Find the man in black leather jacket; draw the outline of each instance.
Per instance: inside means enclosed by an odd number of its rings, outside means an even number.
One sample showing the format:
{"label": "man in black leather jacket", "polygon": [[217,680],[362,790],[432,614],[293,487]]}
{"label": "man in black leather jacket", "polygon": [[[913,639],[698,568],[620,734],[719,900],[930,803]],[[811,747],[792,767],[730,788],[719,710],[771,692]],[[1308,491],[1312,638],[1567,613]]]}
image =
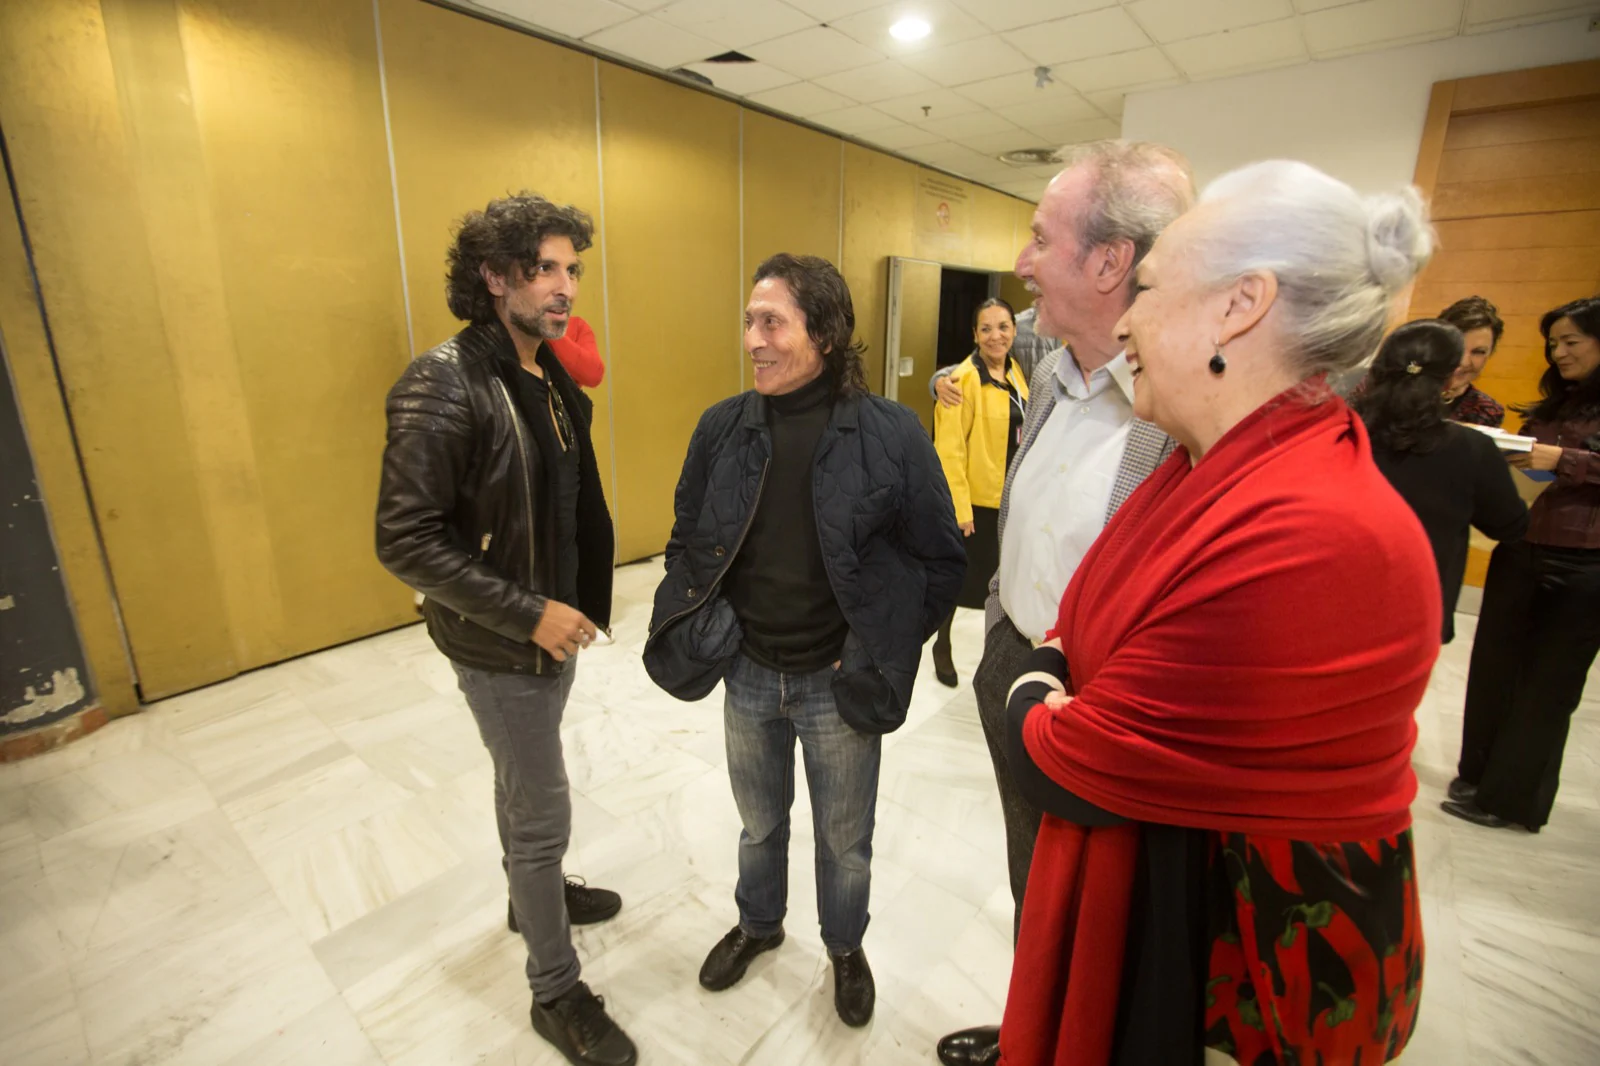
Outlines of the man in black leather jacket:
{"label": "man in black leather jacket", "polygon": [[882,735],[904,723],[922,646],[955,603],[967,557],[937,455],[915,414],[866,392],[848,287],[833,265],[816,257],[779,254],[759,266],[745,316],[745,346],[753,362],[754,389],[709,408],[692,437],[675,500],[676,521],[667,549],[667,575],[657,591],[644,664],[657,684],[680,699],[698,700],[726,681],[724,716],[730,779],[743,826],[739,844],[738,924],[712,949],[700,972],[701,985],[716,992],[739,982],[753,958],[783,942],[795,740],[802,744],[815,824],[818,906],[822,936],[833,963],[836,1011],[848,1025],[864,1026],[874,1012],[875,986],[861,946],[868,919],[871,849]]}
{"label": "man in black leather jacket", "polygon": [[634,1046],[582,981],[569,925],[603,921],[618,912],[619,896],[564,879],[562,864],[570,833],[571,807],[558,727],[575,676],[575,655],[609,624],[614,538],[591,441],[592,403],[573,382],[545,342],[564,334],[582,270],[578,255],[591,244],[592,225],[586,213],[526,193],[498,200],[463,219],[449,254],[448,301],[452,314],[471,323],[456,336],[414,360],[388,395],[388,436],[377,513],[377,554],[385,568],[424,596],[423,611],[432,640],[451,661],[494,765],[496,811],[511,899],[508,924],[526,941],[534,1029],[573,1063],[631,1066],[637,1057]]}

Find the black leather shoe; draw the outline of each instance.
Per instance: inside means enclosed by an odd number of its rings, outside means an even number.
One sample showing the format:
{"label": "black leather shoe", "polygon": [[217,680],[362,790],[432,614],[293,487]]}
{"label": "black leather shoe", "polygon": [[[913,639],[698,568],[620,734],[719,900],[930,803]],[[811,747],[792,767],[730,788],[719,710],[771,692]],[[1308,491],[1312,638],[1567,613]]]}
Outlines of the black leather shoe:
{"label": "black leather shoe", "polygon": [[933,649],[933,656],[936,678],[940,683],[948,687],[957,687],[959,679],[953,663],[951,647],[936,644]]}
{"label": "black leather shoe", "polygon": [[1473,803],[1447,800],[1441,803],[1441,809],[1453,816],[1480,826],[1494,829],[1509,828],[1516,824],[1484,811]]}
{"label": "black leather shoe", "polygon": [[709,991],[721,991],[730,987],[742,979],[752,961],[761,953],[775,949],[784,941],[785,935],[782,929],[772,936],[763,938],[751,938],[737,925],[716,944],[708,955],[699,973],[699,983]]}
{"label": "black leather shoe", "polygon": [[1449,799],[1458,803],[1470,804],[1474,802],[1478,791],[1478,786],[1469,783],[1457,776],[1450,783],[1447,789],[1447,794]]}
{"label": "black leather shoe", "polygon": [[588,925],[606,921],[618,913],[622,904],[620,894],[609,890],[588,887],[582,879],[569,876],[565,879],[565,902],[570,925]]}
{"label": "black leather shoe", "polygon": [[996,1066],[999,1061],[999,1038],[1000,1030],[998,1026],[980,1026],[959,1031],[948,1035],[941,1039],[937,1046],[938,1059],[945,1066]]}
{"label": "black leather shoe", "polygon": [[584,982],[580,982],[547,1006],[534,1001],[530,1014],[533,1029],[576,1066],[633,1066],[637,1061],[637,1051],[634,1044],[606,1013],[603,998],[592,994]]}
{"label": "black leather shoe", "polygon": [[834,1000],[837,1013],[846,1024],[853,1027],[865,1026],[871,1019],[875,1004],[875,984],[863,949],[858,949],[852,952],[830,956],[833,965],[835,985]]}

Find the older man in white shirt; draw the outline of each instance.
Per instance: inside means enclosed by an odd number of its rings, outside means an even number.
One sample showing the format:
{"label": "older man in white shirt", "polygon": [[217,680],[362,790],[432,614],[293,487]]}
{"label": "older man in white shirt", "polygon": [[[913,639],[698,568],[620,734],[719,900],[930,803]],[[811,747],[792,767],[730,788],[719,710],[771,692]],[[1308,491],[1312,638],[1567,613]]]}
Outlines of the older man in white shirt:
{"label": "older man in white shirt", "polygon": [[[1000,564],[987,601],[985,649],[973,683],[1002,801],[1011,885],[1018,923],[1041,814],[1019,792],[1005,760],[1005,700],[1028,654],[1054,625],[1062,596],[1075,570],[1111,515],[1170,452],[1173,444],[1159,429],[1132,416],[1132,378],[1114,328],[1135,296],[1135,268],[1164,227],[1194,203],[1194,188],[1187,163],[1177,152],[1148,142],[1103,141],[1072,147],[1068,166],[1052,180],[1033,217],[1032,238],[1018,256],[1015,271],[1036,295],[1037,329],[1064,342],[1034,369],[1022,440],[1008,472],[999,514]],[[951,1034],[939,1042],[939,1057],[946,1066],[992,1066],[999,1061],[998,1027],[986,1026]]]}

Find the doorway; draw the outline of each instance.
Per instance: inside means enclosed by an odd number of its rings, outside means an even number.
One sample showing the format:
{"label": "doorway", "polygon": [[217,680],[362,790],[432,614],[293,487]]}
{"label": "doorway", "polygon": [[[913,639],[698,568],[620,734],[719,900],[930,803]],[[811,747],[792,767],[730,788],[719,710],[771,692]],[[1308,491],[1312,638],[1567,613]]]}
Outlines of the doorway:
{"label": "doorway", "polygon": [[932,434],[933,405],[928,385],[935,370],[958,362],[973,352],[972,321],[979,303],[1001,292],[1002,280],[1010,275],[906,257],[890,257],[884,395],[911,408]]}

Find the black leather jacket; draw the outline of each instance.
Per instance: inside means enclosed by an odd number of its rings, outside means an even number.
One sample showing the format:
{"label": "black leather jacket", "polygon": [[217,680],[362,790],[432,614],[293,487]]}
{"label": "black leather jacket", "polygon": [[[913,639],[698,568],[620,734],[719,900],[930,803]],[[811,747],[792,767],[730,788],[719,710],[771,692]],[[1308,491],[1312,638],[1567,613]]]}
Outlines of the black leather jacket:
{"label": "black leather jacket", "polygon": [[[516,374],[521,373],[514,344],[503,326],[497,322],[467,327],[450,340],[414,359],[387,397],[388,429],[377,512],[376,544],[379,561],[400,580],[426,597],[422,610],[435,644],[453,661],[480,669],[537,674],[560,672],[561,666],[530,640],[546,606],[545,592],[554,587],[554,531],[549,508],[543,505],[545,479],[536,441],[516,405]],[[547,348],[541,348],[540,363],[569,413],[580,448],[580,490],[577,510],[579,563],[577,607],[600,628],[609,629],[615,539],[591,442],[592,402],[574,383]]]}

